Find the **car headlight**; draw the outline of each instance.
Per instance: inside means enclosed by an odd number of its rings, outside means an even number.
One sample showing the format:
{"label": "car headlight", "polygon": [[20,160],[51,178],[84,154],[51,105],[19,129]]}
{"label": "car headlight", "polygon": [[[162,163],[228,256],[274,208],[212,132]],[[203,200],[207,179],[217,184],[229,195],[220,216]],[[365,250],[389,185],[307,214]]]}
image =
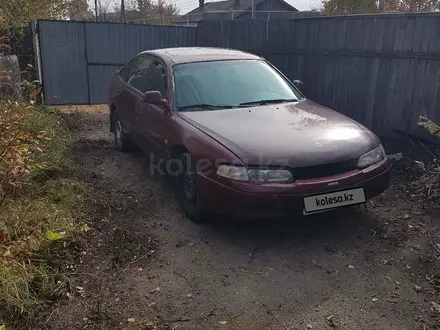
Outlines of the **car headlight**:
{"label": "car headlight", "polygon": [[382,145],[378,145],[380,146],[364,154],[359,158],[358,165],[359,168],[364,168],[374,164],[384,159],[386,154]]}
{"label": "car headlight", "polygon": [[240,181],[249,181],[249,176],[246,167],[240,166],[220,165],[217,170],[217,175],[227,178]]}
{"label": "car headlight", "polygon": [[217,175],[234,180],[242,181],[263,182],[293,182],[293,177],[290,171],[282,169],[249,169],[245,167],[241,166],[225,165],[220,165],[217,171]]}

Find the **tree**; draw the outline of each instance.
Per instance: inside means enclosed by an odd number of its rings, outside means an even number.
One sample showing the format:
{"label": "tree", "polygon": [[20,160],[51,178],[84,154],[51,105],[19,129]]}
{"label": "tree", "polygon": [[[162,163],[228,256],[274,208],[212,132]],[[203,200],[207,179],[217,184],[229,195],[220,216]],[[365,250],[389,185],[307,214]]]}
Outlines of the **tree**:
{"label": "tree", "polygon": [[418,12],[423,11],[432,11],[440,9],[440,2],[436,0],[362,0],[322,0],[324,11],[328,14],[338,15],[351,14],[363,14],[374,13],[384,11]]}
{"label": "tree", "polygon": [[[104,22],[105,22],[111,21],[112,15],[113,17],[113,13],[111,10],[111,4],[110,0],[97,0],[97,21]],[[118,10],[120,10],[120,8],[118,5]]]}
{"label": "tree", "polygon": [[67,2],[66,0],[2,0],[0,3],[0,27],[2,29],[26,26],[31,20],[40,19],[58,19],[66,16]]}
{"label": "tree", "polygon": [[153,8],[153,4],[151,0],[137,0],[137,7],[141,15],[145,17],[146,16],[151,12]]}
{"label": "tree", "polygon": [[[385,9],[389,8],[389,10],[396,10],[404,12],[417,12],[434,11],[439,9],[440,2],[437,0],[395,0],[389,1],[385,0]],[[388,1],[388,6],[386,5]]]}
{"label": "tree", "polygon": [[153,4],[149,12],[145,18],[147,23],[152,24],[167,25],[172,23],[174,17],[179,14],[178,8],[174,5],[170,3],[166,4],[164,0],[158,0],[157,4]]}
{"label": "tree", "polygon": [[[151,24],[162,25],[168,25],[172,23],[173,17],[179,14],[176,6],[172,4],[168,4],[163,0],[159,0],[156,4],[151,0],[125,0],[126,5],[125,16],[127,22],[131,22]],[[105,21],[120,22],[121,12],[119,0],[114,6],[112,12],[107,12],[105,15]],[[97,14],[99,18],[101,15]]]}
{"label": "tree", "polygon": [[24,27],[32,20],[43,19],[61,19],[84,20],[88,20],[93,18],[93,15],[88,6],[87,0],[0,0],[0,29],[4,30],[9,28]]}
{"label": "tree", "polygon": [[324,11],[328,14],[335,15],[346,15],[353,14],[370,13],[374,13],[378,11],[378,9],[376,4],[376,0],[323,0]]}
{"label": "tree", "polygon": [[67,14],[70,20],[77,20],[81,21],[88,20],[93,20],[93,13],[89,8],[87,1],[88,0],[71,0],[69,4],[68,5]]}

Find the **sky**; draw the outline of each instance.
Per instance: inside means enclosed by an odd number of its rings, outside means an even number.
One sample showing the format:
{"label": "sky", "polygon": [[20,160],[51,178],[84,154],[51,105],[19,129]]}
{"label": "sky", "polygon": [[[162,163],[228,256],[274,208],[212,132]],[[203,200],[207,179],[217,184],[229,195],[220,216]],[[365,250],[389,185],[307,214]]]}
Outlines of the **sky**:
{"label": "sky", "polygon": [[[165,2],[170,2],[175,4],[180,10],[180,14],[184,14],[190,11],[198,6],[198,0],[165,0]],[[322,2],[319,0],[284,0],[299,10],[310,10],[312,6],[317,6]],[[121,0],[101,0],[103,4],[104,3],[109,2],[117,3]],[[93,8],[94,4],[94,0],[88,0],[90,6]],[[205,0],[205,2],[210,2],[213,0]]]}

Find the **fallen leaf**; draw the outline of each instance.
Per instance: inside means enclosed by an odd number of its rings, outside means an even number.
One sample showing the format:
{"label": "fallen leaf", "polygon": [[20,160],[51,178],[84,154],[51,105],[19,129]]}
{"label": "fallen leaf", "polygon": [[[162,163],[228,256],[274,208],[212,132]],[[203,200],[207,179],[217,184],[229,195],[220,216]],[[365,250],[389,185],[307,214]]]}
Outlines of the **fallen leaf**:
{"label": "fallen leaf", "polygon": [[152,322],[150,321],[145,321],[147,322],[142,322],[142,329],[154,329],[154,326]]}
{"label": "fallen leaf", "polygon": [[435,313],[439,313],[440,315],[440,305],[438,303],[431,301],[431,310],[437,312]]}
{"label": "fallen leaf", "polygon": [[54,241],[59,240],[64,238],[64,236],[59,233],[51,232],[53,231],[48,231],[46,235],[48,240],[50,241]]}
{"label": "fallen leaf", "polygon": [[131,323],[135,322],[135,318],[129,318],[128,317],[127,322]]}
{"label": "fallen leaf", "polygon": [[80,230],[83,232],[88,232],[90,228],[89,228],[88,224],[85,224],[81,226]]}

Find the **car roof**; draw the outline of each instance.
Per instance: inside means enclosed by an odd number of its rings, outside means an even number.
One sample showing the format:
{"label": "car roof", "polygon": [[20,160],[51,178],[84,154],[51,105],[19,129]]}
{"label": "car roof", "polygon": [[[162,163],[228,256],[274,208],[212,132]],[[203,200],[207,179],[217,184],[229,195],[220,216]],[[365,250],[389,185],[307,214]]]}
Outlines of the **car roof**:
{"label": "car roof", "polygon": [[241,51],[237,50],[219,48],[197,47],[183,47],[179,48],[169,48],[150,50],[142,52],[141,54],[150,54],[159,57],[172,64],[210,61],[223,60],[236,60],[243,59],[247,60],[254,59],[261,59],[259,56]]}

